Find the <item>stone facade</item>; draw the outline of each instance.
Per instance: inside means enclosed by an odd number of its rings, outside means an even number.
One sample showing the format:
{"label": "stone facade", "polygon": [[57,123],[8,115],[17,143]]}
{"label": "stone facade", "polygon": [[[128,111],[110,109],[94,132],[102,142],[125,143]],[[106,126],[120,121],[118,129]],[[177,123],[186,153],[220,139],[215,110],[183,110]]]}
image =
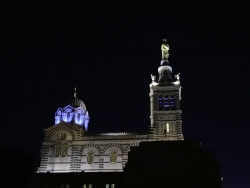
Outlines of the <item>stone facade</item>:
{"label": "stone facade", "polygon": [[[131,146],[138,146],[141,141],[179,140],[183,140],[180,102],[181,96],[180,98],[181,87],[178,82],[173,82],[169,83],[154,83],[150,84],[150,96],[151,124],[148,133],[133,133],[129,132],[121,133],[91,133],[87,131],[86,120],[85,123],[77,124],[76,118],[74,116],[79,116],[76,112],[82,111],[84,116],[83,117],[89,121],[89,116],[86,107],[80,99],[72,99],[69,101],[74,101],[74,105],[70,102],[63,108],[59,108],[56,113],[55,118],[56,124],[44,130],[45,132],[44,139],[41,151],[41,162],[38,171],[40,173],[50,172],[52,173],[65,172],[79,172],[83,171],[88,172],[111,172],[122,171],[127,161],[127,157]],[[61,113],[63,118],[57,118]],[[80,105],[76,105],[76,100]],[[66,115],[65,111],[70,115]],[[114,161],[110,161],[112,157]]]}
{"label": "stone facade", "polygon": [[[148,133],[117,132],[109,133],[90,133],[88,130],[88,125],[90,118],[86,107],[84,103],[74,95],[66,104],[58,109],[55,114],[55,125],[45,129],[44,139],[41,151],[41,162],[37,173],[34,177],[30,187],[68,187],[99,188],[153,187],[195,187],[199,188],[222,187],[220,169],[220,167],[215,159],[213,151],[209,150],[202,150],[198,141],[184,141],[182,130],[181,109],[180,105],[181,95],[180,74],[177,74],[174,81],[172,77],[172,69],[169,65],[168,56],[169,45],[162,44],[162,57],[161,65],[158,69],[159,75],[158,83],[155,76],[151,75],[152,81],[150,85],[150,123]],[[109,172],[107,173],[97,173],[99,172]]]}
{"label": "stone facade", "polygon": [[178,82],[174,82],[170,83],[154,83],[150,84],[150,104],[151,112],[150,110],[151,116],[150,115],[151,123],[151,130],[154,130],[155,134],[150,136],[156,140],[183,140],[182,128],[181,113],[180,103],[181,97],[181,87]]}
{"label": "stone facade", "polygon": [[[144,134],[122,133],[98,133],[92,134],[83,131],[81,127],[63,122],[46,129],[45,130],[45,135],[41,153],[41,163],[38,171],[39,173],[48,172],[56,173],[61,172],[79,172],[83,171],[88,172],[109,172],[122,171],[127,161],[127,157],[131,146],[137,146],[139,142],[148,140],[148,135]],[[62,140],[60,139],[60,135],[64,135]],[[113,157],[113,161],[111,161],[111,157]]]}
{"label": "stone facade", "polygon": [[[161,66],[158,68],[159,76],[158,84],[156,81],[156,76],[151,75],[152,81],[150,85],[150,116],[151,122],[148,133],[92,133],[88,132],[88,125],[90,117],[86,107],[82,100],[78,99],[75,91],[74,96],[63,106],[58,109],[55,114],[55,125],[46,129],[43,143],[41,151],[41,162],[38,171],[40,173],[51,172],[55,173],[60,172],[117,172],[122,171],[128,159],[128,154],[131,146],[138,146],[141,141],[170,141],[183,140],[181,114],[180,102],[181,98],[181,88],[178,73],[174,82],[172,78],[172,70],[167,59],[168,55],[164,55],[164,58],[161,62]],[[168,48],[164,48],[164,54],[168,54],[169,46],[164,45]]]}

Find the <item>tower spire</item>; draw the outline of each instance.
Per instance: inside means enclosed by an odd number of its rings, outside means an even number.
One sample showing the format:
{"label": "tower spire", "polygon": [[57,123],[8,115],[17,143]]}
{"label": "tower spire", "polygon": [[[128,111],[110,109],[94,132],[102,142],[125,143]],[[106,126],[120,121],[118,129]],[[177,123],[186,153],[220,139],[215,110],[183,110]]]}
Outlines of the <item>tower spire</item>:
{"label": "tower spire", "polygon": [[74,93],[74,97],[76,97],[76,87],[73,89],[75,90]]}

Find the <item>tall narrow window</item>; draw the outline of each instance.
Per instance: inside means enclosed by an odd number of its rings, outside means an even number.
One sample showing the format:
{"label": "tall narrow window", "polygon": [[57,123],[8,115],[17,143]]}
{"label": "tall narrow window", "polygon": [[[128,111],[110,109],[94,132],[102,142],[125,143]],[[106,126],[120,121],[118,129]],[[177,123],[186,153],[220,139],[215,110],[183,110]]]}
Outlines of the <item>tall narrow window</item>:
{"label": "tall narrow window", "polygon": [[170,128],[169,123],[166,123],[166,132],[169,133],[170,132]]}
{"label": "tall narrow window", "polygon": [[170,106],[170,104],[168,96],[167,95],[164,99],[164,108],[165,110],[169,110]]}
{"label": "tall narrow window", "polygon": [[61,148],[63,147],[59,146],[55,146],[55,157],[59,157],[61,154]]}
{"label": "tall narrow window", "polygon": [[115,164],[117,160],[117,156],[116,152],[112,151],[110,154],[110,160],[111,164]]}
{"label": "tall narrow window", "polygon": [[175,110],[175,97],[173,96],[172,95],[170,99],[171,101],[171,110]]}
{"label": "tall narrow window", "polygon": [[89,154],[88,152],[88,157],[87,158],[88,164],[92,164],[94,159],[94,154],[95,153],[91,152]]}
{"label": "tall narrow window", "polygon": [[68,148],[66,144],[64,144],[63,143],[62,148],[61,156],[64,157],[67,155],[67,150]]}
{"label": "tall narrow window", "polygon": [[163,110],[164,105],[163,102],[163,97],[161,96],[158,98],[159,102],[159,110]]}

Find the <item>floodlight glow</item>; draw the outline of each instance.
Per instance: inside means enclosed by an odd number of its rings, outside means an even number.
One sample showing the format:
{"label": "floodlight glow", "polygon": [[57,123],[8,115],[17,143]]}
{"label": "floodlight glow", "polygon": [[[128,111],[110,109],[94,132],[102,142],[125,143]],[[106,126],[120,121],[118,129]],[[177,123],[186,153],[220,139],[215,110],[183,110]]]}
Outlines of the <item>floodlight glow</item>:
{"label": "floodlight glow", "polygon": [[166,129],[168,133],[170,131],[169,127],[169,123],[166,123]]}
{"label": "floodlight glow", "polygon": [[88,129],[89,117],[88,112],[86,111],[81,107],[73,108],[72,106],[68,105],[67,106],[63,108],[59,108],[55,114],[55,124],[57,124],[63,121],[63,122],[77,124],[75,125],[85,126],[86,131]]}

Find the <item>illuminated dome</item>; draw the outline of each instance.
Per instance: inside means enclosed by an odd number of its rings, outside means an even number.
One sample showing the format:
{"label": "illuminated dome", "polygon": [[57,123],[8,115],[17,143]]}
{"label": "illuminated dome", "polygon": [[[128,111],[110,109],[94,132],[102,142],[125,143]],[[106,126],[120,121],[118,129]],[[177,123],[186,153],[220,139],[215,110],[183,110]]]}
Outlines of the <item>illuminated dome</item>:
{"label": "illuminated dome", "polygon": [[76,97],[72,97],[74,98],[69,99],[67,102],[60,106],[63,107],[64,107],[68,105],[72,106],[74,108],[82,107],[85,111],[87,110],[85,105],[83,101],[80,99]]}
{"label": "illuminated dome", "polygon": [[76,92],[75,90],[74,97],[70,99],[59,108],[58,109],[55,114],[55,124],[60,124],[58,123],[65,122],[71,124],[77,125],[83,127],[87,132],[89,120],[90,118],[87,110],[85,105],[82,100],[78,99],[76,96]]}

